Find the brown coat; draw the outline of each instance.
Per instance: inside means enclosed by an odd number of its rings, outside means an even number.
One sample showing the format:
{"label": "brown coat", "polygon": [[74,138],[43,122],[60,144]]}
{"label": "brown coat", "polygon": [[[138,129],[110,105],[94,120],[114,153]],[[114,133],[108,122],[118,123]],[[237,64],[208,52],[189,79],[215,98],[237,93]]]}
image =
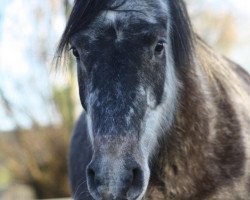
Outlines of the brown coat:
{"label": "brown coat", "polygon": [[179,74],[179,79],[182,80],[182,90],[179,102],[176,119],[170,134],[167,134],[166,139],[161,145],[158,162],[152,164],[153,170],[146,199],[205,200],[243,200],[250,199],[250,123],[250,76],[241,67],[225,58],[216,54],[205,44],[198,38],[195,45],[196,49],[196,56],[194,65],[186,68],[183,72]]}

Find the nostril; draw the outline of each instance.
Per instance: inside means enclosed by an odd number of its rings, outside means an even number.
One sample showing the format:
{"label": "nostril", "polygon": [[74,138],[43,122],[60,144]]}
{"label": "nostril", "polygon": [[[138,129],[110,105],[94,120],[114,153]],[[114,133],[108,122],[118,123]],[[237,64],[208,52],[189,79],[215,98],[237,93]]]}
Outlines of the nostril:
{"label": "nostril", "polygon": [[96,178],[96,174],[94,170],[94,168],[93,170],[90,166],[87,170],[87,177],[88,185],[90,190],[96,190],[97,186]]}
{"label": "nostril", "polygon": [[100,189],[101,181],[99,177],[98,179],[98,168],[93,163],[89,165],[86,171],[87,179],[87,181],[88,189],[91,194],[94,198],[95,199],[99,199],[101,198],[101,194],[98,190],[99,187]]}
{"label": "nostril", "polygon": [[131,183],[132,187],[138,188],[141,188],[142,186],[143,179],[142,175],[142,171],[138,168],[134,168],[136,169],[133,169],[133,176],[132,185]]}
{"label": "nostril", "polygon": [[87,175],[90,179],[94,180],[95,178],[95,171],[93,169],[89,168],[87,171]]}
{"label": "nostril", "polygon": [[136,199],[141,193],[143,189],[143,173],[140,167],[136,167],[138,168],[134,168],[132,171],[133,176],[131,184],[127,194],[128,197],[132,199]]}

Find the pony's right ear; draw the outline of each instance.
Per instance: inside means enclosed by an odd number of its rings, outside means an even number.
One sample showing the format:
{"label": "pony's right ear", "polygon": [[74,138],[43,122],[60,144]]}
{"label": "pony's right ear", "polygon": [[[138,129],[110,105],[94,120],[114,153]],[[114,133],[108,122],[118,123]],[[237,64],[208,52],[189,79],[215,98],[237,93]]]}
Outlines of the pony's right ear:
{"label": "pony's right ear", "polygon": [[[110,0],[74,0],[74,4],[65,29],[60,40],[53,60],[55,64],[56,68],[62,64],[65,60],[65,55],[68,55],[69,47],[70,40],[73,35],[87,27],[87,25],[102,11],[100,10],[111,9],[115,9],[122,5],[126,2],[126,0],[122,0],[118,1],[116,0],[112,3],[112,7],[110,4],[109,6]],[[115,5],[113,5],[113,4],[115,1]]]}
{"label": "pony's right ear", "polygon": [[173,51],[174,59],[176,67],[181,67],[190,66],[192,63],[194,51],[194,34],[189,17],[187,11],[185,4],[182,0],[168,0],[170,9],[170,15],[171,21],[170,19],[171,27],[170,35],[171,39],[171,43]]}
{"label": "pony's right ear", "polygon": [[76,33],[83,29],[93,20],[95,16],[97,16],[100,11],[104,9],[107,0],[100,0],[102,1],[96,0],[75,0],[74,5],[68,20],[66,27],[60,40],[55,54],[55,60],[56,66],[60,65],[63,57],[64,57],[65,53],[67,53],[69,49],[69,43],[72,36]]}

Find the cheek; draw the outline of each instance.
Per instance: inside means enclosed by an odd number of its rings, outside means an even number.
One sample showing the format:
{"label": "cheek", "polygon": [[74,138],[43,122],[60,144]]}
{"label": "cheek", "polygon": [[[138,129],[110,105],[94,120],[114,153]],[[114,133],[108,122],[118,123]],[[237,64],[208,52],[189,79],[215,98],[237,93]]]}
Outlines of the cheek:
{"label": "cheek", "polygon": [[157,150],[158,142],[159,137],[160,137],[164,134],[164,130],[162,129],[162,125],[163,123],[167,123],[166,120],[164,113],[166,111],[165,107],[166,106],[161,104],[153,109],[149,107],[147,107],[146,111],[141,128],[140,147],[141,148],[144,155],[145,159],[150,160],[150,159],[154,154]]}
{"label": "cheek", "polygon": [[160,104],[162,101],[164,90],[165,84],[165,80],[166,76],[165,75],[165,71],[161,71],[163,72],[159,74],[155,77],[155,81],[152,87],[153,93],[155,98],[156,106]]}
{"label": "cheek", "polygon": [[161,103],[165,85],[166,75],[166,59],[165,55],[161,57],[163,58],[157,58],[155,57],[151,59],[145,59],[144,64],[142,75],[143,84],[145,85],[147,93],[147,98],[148,104],[152,109]]}
{"label": "cheek", "polygon": [[82,106],[84,109],[85,110],[87,109],[86,100],[86,84],[85,82],[86,74],[82,69],[80,65],[78,65],[77,70],[78,77],[78,81],[79,93],[80,99]]}
{"label": "cheek", "polygon": [[149,82],[148,80],[147,98],[148,106],[152,108],[152,109],[159,105],[162,101],[164,90],[165,85],[166,77],[165,67],[163,67],[158,70],[155,70],[155,72],[151,72],[150,76],[148,78]]}

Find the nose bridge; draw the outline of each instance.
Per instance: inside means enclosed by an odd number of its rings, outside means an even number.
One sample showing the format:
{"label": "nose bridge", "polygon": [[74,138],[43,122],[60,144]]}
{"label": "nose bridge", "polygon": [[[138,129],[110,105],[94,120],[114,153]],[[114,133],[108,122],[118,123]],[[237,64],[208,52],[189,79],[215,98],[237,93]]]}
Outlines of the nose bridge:
{"label": "nose bridge", "polygon": [[[92,69],[91,78],[89,78],[89,97],[93,94],[93,98],[89,98],[88,106],[91,113],[93,132],[97,135],[103,135],[118,134],[123,135],[127,134],[127,131],[138,133],[138,127],[130,125],[132,119],[138,121],[141,119],[143,114],[141,110],[144,103],[140,102],[145,100],[142,98],[138,98],[138,90],[140,83],[139,67],[138,66],[140,62],[130,56],[124,56],[124,52],[115,51],[112,55],[108,53],[101,57],[96,63],[95,67]],[[130,112],[131,110],[137,112]]]}
{"label": "nose bridge", "polygon": [[133,134],[129,134],[123,135],[116,134],[110,135],[99,135],[95,137],[94,144],[95,152],[97,156],[100,155],[104,155],[107,157],[113,158],[114,159],[123,158],[128,155],[133,155],[137,154],[138,150],[139,141],[137,137]]}
{"label": "nose bridge", "polygon": [[[99,87],[98,88],[99,92],[96,100],[100,103],[105,107],[110,108],[114,108],[114,107],[119,110],[116,111],[118,111],[125,108],[126,107],[131,104],[136,97],[136,87],[137,85],[134,80],[131,79],[131,77],[127,78],[125,76],[127,75],[123,74],[114,74],[112,78],[105,78],[104,74],[103,80],[99,80],[99,82],[103,82],[101,86]],[[130,83],[135,83],[133,84]]]}
{"label": "nose bridge", "polygon": [[101,59],[97,62],[96,66],[93,71],[92,76],[92,82],[93,90],[98,89],[99,92],[98,97],[98,102],[102,104],[103,107],[116,107],[117,111],[124,109],[128,103],[135,98],[135,91],[137,86],[139,82],[138,71],[138,66],[136,66],[135,62],[128,58],[128,55],[124,55],[117,50],[113,50],[111,54],[110,52],[106,55],[101,57]]}
{"label": "nose bridge", "polygon": [[[136,118],[135,115],[140,112],[132,112],[130,111],[140,110],[140,108],[135,108],[136,100],[133,96],[133,94],[129,94],[121,89],[115,93],[114,90],[108,90],[106,91],[104,90],[100,92],[100,95],[96,101],[93,105],[91,110],[92,114],[93,130],[97,136],[106,135],[115,135],[119,137],[121,135],[125,136],[132,133],[136,135],[139,131],[138,126],[129,126],[130,121],[131,117]],[[137,117],[140,119],[140,116]]]}

